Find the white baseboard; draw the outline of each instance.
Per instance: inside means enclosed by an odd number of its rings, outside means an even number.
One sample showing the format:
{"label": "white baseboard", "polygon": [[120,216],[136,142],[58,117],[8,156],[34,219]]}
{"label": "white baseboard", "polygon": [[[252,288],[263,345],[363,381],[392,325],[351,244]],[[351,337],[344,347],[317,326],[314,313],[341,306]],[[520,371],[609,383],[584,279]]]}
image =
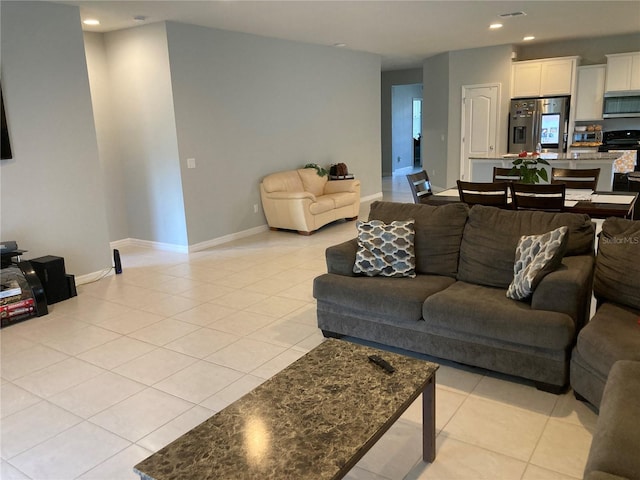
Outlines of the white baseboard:
{"label": "white baseboard", "polygon": [[195,252],[204,250],[215,246],[258,234],[268,230],[268,225],[261,225],[253,228],[214,239],[191,245],[187,248],[189,252]]}
{"label": "white baseboard", "polygon": [[172,244],[145,240],[132,238],[128,238],[110,242],[110,248],[113,249],[121,248],[129,246],[138,246],[158,250],[169,251],[179,253],[188,253],[188,247],[183,245]]}
{"label": "white baseboard", "polygon": [[114,268],[110,266],[110,268],[95,272],[79,276],[74,277],[75,285],[77,286],[86,284],[91,283],[106,277],[114,275]]}
{"label": "white baseboard", "polygon": [[267,224],[209,240],[188,246],[151,241],[132,238],[128,238],[110,242],[110,249],[122,248],[129,246],[136,246],[158,250],[180,253],[187,253],[199,251],[236,240],[251,236],[268,230]]}
{"label": "white baseboard", "polygon": [[[145,240],[132,238],[126,238],[110,242],[110,249],[116,249],[131,246],[137,246],[157,250],[168,251],[178,253],[188,253],[200,251],[226,243],[258,234],[266,231],[270,228],[266,224],[260,226],[191,245],[186,246]],[[93,282],[107,276],[114,275],[114,270],[113,267],[100,271],[87,274],[75,278],[76,285],[81,285]],[[384,193],[378,192],[360,199],[362,203],[382,199]]]}
{"label": "white baseboard", "polygon": [[361,203],[366,203],[366,202],[378,200],[383,198],[383,193],[381,192],[379,192],[365,197],[361,197]]}
{"label": "white baseboard", "polygon": [[130,238],[126,238],[126,239],[117,240],[117,241],[110,242],[110,247],[112,250],[115,249],[133,245],[132,241],[134,240]]}

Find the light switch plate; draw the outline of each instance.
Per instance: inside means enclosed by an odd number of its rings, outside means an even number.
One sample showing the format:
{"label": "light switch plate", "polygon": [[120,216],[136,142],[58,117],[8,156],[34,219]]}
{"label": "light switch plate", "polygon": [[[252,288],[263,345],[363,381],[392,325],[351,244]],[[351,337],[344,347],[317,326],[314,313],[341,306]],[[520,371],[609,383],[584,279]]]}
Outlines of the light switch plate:
{"label": "light switch plate", "polygon": [[196,165],[195,158],[187,158],[187,168],[196,168]]}

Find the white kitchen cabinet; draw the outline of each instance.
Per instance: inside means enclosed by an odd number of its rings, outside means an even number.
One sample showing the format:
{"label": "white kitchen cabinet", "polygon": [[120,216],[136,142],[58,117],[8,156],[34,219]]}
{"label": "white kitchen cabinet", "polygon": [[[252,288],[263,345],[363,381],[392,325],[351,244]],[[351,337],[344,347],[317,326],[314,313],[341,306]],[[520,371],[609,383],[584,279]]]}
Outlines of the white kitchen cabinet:
{"label": "white kitchen cabinet", "polygon": [[616,54],[607,55],[606,76],[605,92],[633,90],[640,90],[640,52],[634,52],[630,53]]}
{"label": "white kitchen cabinet", "polygon": [[541,80],[540,95],[543,96],[571,94],[574,90],[576,75],[576,59],[562,59],[560,60],[547,60],[543,62],[541,72]]}
{"label": "white kitchen cabinet", "polygon": [[602,113],[603,99],[605,84],[605,75],[606,65],[591,65],[577,68],[577,85],[576,106],[575,121],[581,121],[602,120]]}
{"label": "white kitchen cabinet", "polygon": [[575,86],[577,61],[579,57],[563,57],[557,58],[517,62],[512,63],[511,98],[536,97],[562,95],[570,95],[574,92]]}
{"label": "white kitchen cabinet", "polygon": [[535,97],[540,95],[541,62],[517,62],[512,65],[512,98],[523,97]]}

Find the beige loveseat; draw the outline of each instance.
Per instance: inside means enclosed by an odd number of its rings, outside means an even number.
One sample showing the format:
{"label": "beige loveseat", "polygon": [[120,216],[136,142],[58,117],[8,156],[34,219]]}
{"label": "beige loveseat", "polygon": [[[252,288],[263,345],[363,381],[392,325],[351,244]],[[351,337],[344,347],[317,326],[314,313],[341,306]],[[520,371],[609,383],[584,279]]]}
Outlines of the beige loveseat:
{"label": "beige loveseat", "polygon": [[309,235],[328,223],[341,219],[355,220],[358,216],[360,205],[360,180],[340,180],[328,181],[327,176],[319,176],[314,168],[304,168],[296,170],[285,171],[267,175],[260,184],[261,198],[267,222],[272,230],[282,229],[295,230],[300,234]]}

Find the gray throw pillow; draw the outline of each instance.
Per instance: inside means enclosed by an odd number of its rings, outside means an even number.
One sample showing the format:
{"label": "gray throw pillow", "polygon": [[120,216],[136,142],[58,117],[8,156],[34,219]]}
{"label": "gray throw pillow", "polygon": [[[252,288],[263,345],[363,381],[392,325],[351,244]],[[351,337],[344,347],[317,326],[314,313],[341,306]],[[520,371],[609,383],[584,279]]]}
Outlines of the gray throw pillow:
{"label": "gray throw pillow", "polygon": [[370,276],[405,277],[416,277],[415,264],[414,241],[415,232],[413,220],[395,221],[388,224],[378,220],[373,220],[368,222],[357,221],[356,225],[358,232],[358,247],[353,273],[361,273]]}
{"label": "gray throw pillow", "polygon": [[594,293],[597,298],[621,304],[640,310],[640,221],[636,221],[617,218],[609,218],[604,221],[599,239],[594,282]]}
{"label": "gray throw pillow", "polygon": [[559,267],[567,248],[568,232],[568,227],[564,226],[541,235],[522,236],[517,244],[514,267],[514,277],[506,293],[507,297],[516,300],[524,300],[531,296],[542,278]]}

